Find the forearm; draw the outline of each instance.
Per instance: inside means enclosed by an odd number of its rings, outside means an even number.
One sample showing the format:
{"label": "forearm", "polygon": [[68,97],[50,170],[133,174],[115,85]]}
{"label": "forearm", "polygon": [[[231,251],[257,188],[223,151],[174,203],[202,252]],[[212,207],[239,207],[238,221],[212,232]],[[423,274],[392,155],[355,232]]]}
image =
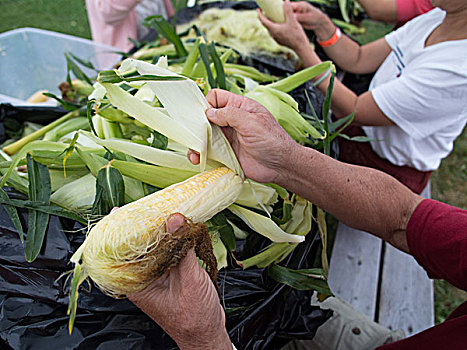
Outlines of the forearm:
{"label": "forearm", "polygon": [[207,349],[218,350],[233,350],[232,344],[225,328],[223,330],[218,332],[218,336],[214,339],[199,339],[199,335],[193,334],[191,337],[187,338],[186,337],[182,340],[176,341],[178,340],[174,339],[181,350],[203,350]]}
{"label": "forearm", "polygon": [[[358,96],[339,81],[335,79],[333,88],[331,105],[334,115],[338,118],[342,118],[350,114],[356,110],[358,100]],[[315,52],[307,48],[307,50],[300,51],[300,56],[305,67],[313,66],[321,63],[321,61]],[[326,95],[328,87],[330,83],[330,76],[327,76],[317,87],[324,96]],[[322,74],[314,79],[315,81],[319,80]],[[358,122],[354,119],[355,126]]]}
{"label": "forearm", "polygon": [[406,227],[410,217],[422,198],[410,191],[410,190],[388,175],[376,170],[345,164],[324,155],[312,149],[297,145],[287,153],[293,155],[285,159],[282,171],[283,175],[276,181],[279,185],[305,198],[331,214],[344,223],[355,228],[367,231],[387,241],[403,251],[408,251],[406,236]]}
{"label": "forearm", "polygon": [[[377,105],[372,95],[369,91],[357,96],[354,92],[344,85],[339,80],[335,79],[332,94],[331,106],[333,113],[338,119],[343,118],[355,112],[353,124],[362,126],[382,126],[393,125],[394,123],[384,115]],[[305,67],[309,67],[321,63],[321,60],[313,50],[307,48],[300,51],[300,56]],[[317,85],[318,90],[325,96],[332,76],[328,76]],[[324,74],[315,77],[314,82],[318,81]]]}
{"label": "forearm", "polygon": [[[361,49],[360,45],[345,35],[341,35],[340,39],[336,43],[323,49],[332,61],[345,71],[352,73],[369,73],[376,70],[378,68],[367,64],[364,66],[360,64],[361,56]],[[318,41],[326,41],[332,37],[336,29],[336,26],[324,13],[321,20],[317,25],[312,28],[316,36]],[[305,66],[309,66],[315,64],[313,60],[310,61],[310,52],[313,52],[307,45],[303,45],[295,49]]]}

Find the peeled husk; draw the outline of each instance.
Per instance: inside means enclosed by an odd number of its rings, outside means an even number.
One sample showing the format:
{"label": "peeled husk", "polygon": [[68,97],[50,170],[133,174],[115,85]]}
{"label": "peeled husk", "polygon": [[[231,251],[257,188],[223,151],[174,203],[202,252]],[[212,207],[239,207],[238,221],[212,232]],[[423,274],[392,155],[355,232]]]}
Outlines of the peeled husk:
{"label": "peeled husk", "polygon": [[[92,252],[87,251],[82,258],[94,263],[86,264],[87,273],[92,274],[94,282],[107,294],[115,298],[122,298],[126,296],[145,289],[151,282],[160,277],[170,268],[177,265],[187,255],[188,251],[194,248],[196,254],[205,264],[206,270],[213,282],[217,286],[217,263],[213,251],[211,238],[205,224],[199,223],[193,223],[190,219],[185,219],[185,223],[176,231],[172,234],[164,232],[157,237],[155,242],[145,254],[130,261],[125,261],[118,257],[101,260],[98,266],[99,258],[92,256]],[[99,273],[92,273],[94,269],[106,269],[105,283],[98,279]]]}

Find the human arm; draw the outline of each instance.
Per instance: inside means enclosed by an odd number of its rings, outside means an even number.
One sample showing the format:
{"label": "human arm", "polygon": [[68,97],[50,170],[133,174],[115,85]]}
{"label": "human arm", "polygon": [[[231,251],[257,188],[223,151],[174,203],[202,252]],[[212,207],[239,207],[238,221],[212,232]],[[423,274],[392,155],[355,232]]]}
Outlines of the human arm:
{"label": "human arm", "polygon": [[[172,268],[142,291],[128,296],[133,303],[149,316],[166,331],[182,350],[188,349],[193,350],[202,350],[206,349],[223,350],[232,349],[232,345],[225,328],[225,314],[220,304],[216,290],[208,275],[201,267],[192,250],[181,260],[179,265]],[[173,214],[167,221],[167,232],[175,232],[186,222],[182,214]]]}
{"label": "human arm", "polygon": [[409,252],[406,228],[413,211],[422,199],[392,177],[382,172],[373,169],[342,163],[324,155],[312,149],[297,145],[289,153],[295,155],[284,160],[282,175],[276,183],[309,200],[324,210],[330,213],[343,223],[354,228],[366,231],[373,234],[405,252]]}
{"label": "human arm", "polygon": [[[407,243],[405,233],[406,226],[411,214],[421,199],[407,188],[388,175],[375,170],[341,163],[310,148],[302,147],[293,141],[264,107],[249,99],[221,90],[212,90],[207,96],[209,102],[214,108],[207,111],[208,118],[212,122],[221,126],[232,145],[246,176],[258,182],[273,182],[305,198],[334,215],[339,219],[350,226],[370,232],[382,238],[402,250],[407,251]],[[189,158],[196,163],[198,157],[191,153]]]}
{"label": "human arm", "polygon": [[[304,45],[308,40],[302,27],[314,30],[319,40],[327,40],[332,36],[335,30],[335,26],[330,19],[319,10],[304,2],[292,3],[285,1],[284,8],[286,23],[280,24],[271,22],[259,12],[260,19],[271,34],[280,44],[290,47],[297,53],[305,67],[312,66],[322,62],[309,45]],[[384,39],[379,40],[361,47],[349,38],[345,36],[341,36],[337,43],[325,49],[326,53],[339,66],[345,70],[356,73],[367,73],[376,71],[391,51],[390,47]],[[354,118],[354,125],[379,126],[384,126],[393,124],[377,106],[370,91],[358,96],[336,79],[332,95],[332,108],[336,118],[342,118],[356,111]],[[330,81],[329,76],[318,85],[318,89],[325,95]]]}
{"label": "human arm", "polygon": [[372,0],[358,0],[369,16],[372,19],[391,23],[402,22],[402,23],[410,20],[415,17],[427,12],[434,8],[434,7],[430,0],[380,0],[376,1]]}
{"label": "human arm", "polygon": [[358,1],[364,9],[371,19],[387,22],[394,23],[397,21],[397,0],[377,0],[379,1],[371,0],[358,0]]}
{"label": "human arm", "polygon": [[[303,28],[313,31],[316,35],[318,41],[325,41],[332,37],[336,27],[329,17],[317,8],[306,2],[295,2],[285,1],[284,4],[285,23],[274,23],[264,16],[260,10],[258,10],[258,15],[261,22],[268,30],[274,39],[280,44],[288,47],[295,51],[302,60],[305,66],[310,66],[318,63],[319,58],[316,54],[309,46],[305,44],[308,40]],[[376,71],[383,62],[391,50],[388,44],[382,39],[362,46],[343,34],[338,42],[331,46],[323,48],[326,53],[339,67],[348,72],[359,74],[372,73]]]}

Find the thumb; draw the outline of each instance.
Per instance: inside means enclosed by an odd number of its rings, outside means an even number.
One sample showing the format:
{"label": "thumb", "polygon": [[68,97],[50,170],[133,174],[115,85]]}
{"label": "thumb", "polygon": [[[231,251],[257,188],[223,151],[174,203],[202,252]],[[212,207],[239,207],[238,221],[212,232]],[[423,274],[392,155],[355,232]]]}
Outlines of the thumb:
{"label": "thumb", "polygon": [[295,17],[292,6],[289,0],[285,0],[284,3],[283,8],[284,6],[284,13],[286,20],[286,22],[294,21],[295,19]]}
{"label": "thumb", "polygon": [[297,12],[295,13],[294,14],[294,15],[297,21],[301,23],[305,22],[307,18],[308,13],[303,13]]}
{"label": "thumb", "polygon": [[273,28],[275,24],[275,23],[268,19],[258,7],[257,11],[258,15],[260,21],[263,25],[265,27],[268,29]]}
{"label": "thumb", "polygon": [[173,233],[179,229],[179,228],[185,224],[185,218],[182,214],[178,213],[174,213],[168,217],[166,224],[166,231],[169,233]]}
{"label": "thumb", "polygon": [[248,118],[249,113],[241,109],[234,107],[225,107],[218,109],[212,108],[207,110],[206,114],[209,120],[215,124],[224,127],[229,126],[235,129],[242,127],[242,121]]}

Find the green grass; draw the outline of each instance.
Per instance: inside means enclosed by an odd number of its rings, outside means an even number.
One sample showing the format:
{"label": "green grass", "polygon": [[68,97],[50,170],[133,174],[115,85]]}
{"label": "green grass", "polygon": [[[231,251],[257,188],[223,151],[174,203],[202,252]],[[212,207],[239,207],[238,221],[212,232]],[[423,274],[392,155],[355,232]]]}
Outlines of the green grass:
{"label": "green grass", "polygon": [[[23,27],[35,27],[83,37],[91,38],[89,26],[86,13],[84,0],[0,0],[0,32]],[[432,179],[432,197],[452,205],[467,208],[467,133],[465,129],[463,134],[458,139],[450,156],[443,161],[439,170],[434,173]],[[435,281],[435,311],[437,323],[442,322],[453,309],[463,301],[467,300],[467,293],[454,288],[444,281]],[[374,33],[388,31],[388,26],[369,22],[367,25],[368,29],[366,34],[361,40],[366,42],[374,39]]]}
{"label": "green grass", "polygon": [[456,288],[451,285],[447,282],[443,280],[435,280],[434,287],[435,323],[438,324],[444,321],[454,309],[467,300],[467,292]]}
{"label": "green grass", "polygon": [[82,37],[90,39],[91,35],[86,12],[84,0],[0,0],[0,32],[23,27],[31,27],[44,29]]}
{"label": "green grass", "polygon": [[441,167],[432,175],[432,197],[436,199],[451,205],[467,209],[467,127],[454,143],[454,151],[446,158],[442,162]]}

